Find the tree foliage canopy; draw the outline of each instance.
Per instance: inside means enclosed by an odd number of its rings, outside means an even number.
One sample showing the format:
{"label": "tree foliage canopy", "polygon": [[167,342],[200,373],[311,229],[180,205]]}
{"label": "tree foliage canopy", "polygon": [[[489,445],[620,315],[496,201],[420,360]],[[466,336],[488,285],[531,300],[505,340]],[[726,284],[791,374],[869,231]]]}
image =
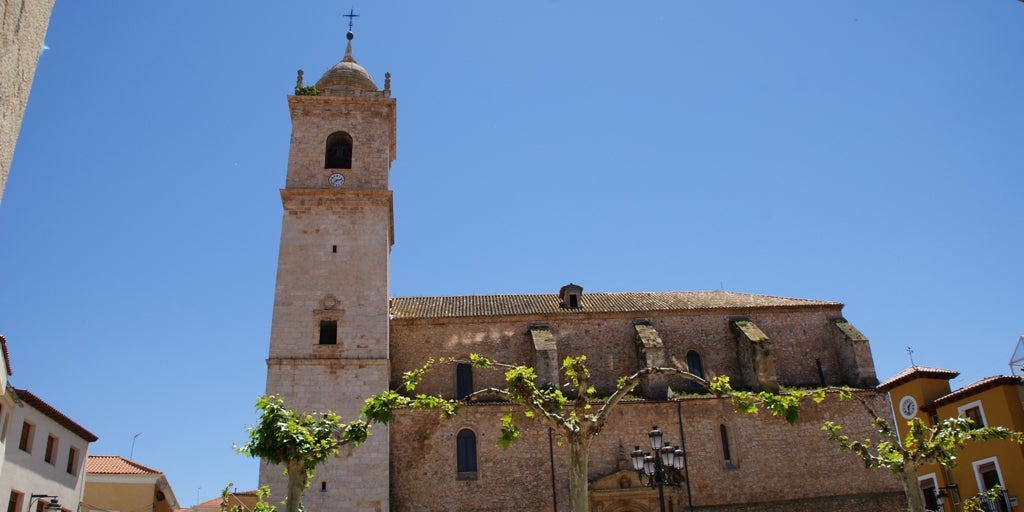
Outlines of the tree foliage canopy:
{"label": "tree foliage canopy", "polygon": [[284,472],[288,477],[288,491],[286,500],[287,512],[298,512],[301,508],[301,497],[316,467],[338,452],[341,446],[348,444],[358,445],[367,439],[369,426],[365,420],[356,420],[345,425],[338,415],[329,411],[313,415],[286,409],[282,398],[272,395],[259,397],[255,406],[261,412],[259,423],[248,429],[249,439],[242,447],[236,447],[237,451],[251,457],[264,459],[267,463],[284,465]]}
{"label": "tree foliage canopy", "polygon": [[237,451],[251,457],[262,458],[272,464],[286,464],[296,461],[301,461],[303,469],[309,477],[318,465],[337,452],[342,444],[361,444],[368,436],[368,424],[360,419],[345,425],[337,414],[330,412],[315,415],[296,412],[285,407],[283,399],[275,395],[260,396],[255,406],[261,412],[259,424],[248,429],[250,439]]}
{"label": "tree foliage canopy", "polygon": [[882,438],[873,444],[870,439],[854,440],[841,433],[842,427],[830,421],[825,423],[822,428],[830,439],[838,443],[841,449],[850,451],[860,456],[867,468],[884,468],[898,474],[911,467],[915,467],[924,464],[936,463],[946,468],[954,468],[957,462],[956,454],[968,441],[1007,440],[1018,443],[1022,443],[1022,434],[1000,426],[974,428],[972,420],[963,417],[949,418],[933,426],[928,426],[918,417],[908,421],[908,431],[901,444],[897,432],[888,421],[874,414],[873,425]]}

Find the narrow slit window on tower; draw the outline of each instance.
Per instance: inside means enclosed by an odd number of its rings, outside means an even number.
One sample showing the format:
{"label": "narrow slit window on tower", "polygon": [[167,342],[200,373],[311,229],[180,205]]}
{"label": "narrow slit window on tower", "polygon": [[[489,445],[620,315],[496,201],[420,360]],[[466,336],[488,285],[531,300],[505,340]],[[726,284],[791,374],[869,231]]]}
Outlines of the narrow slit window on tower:
{"label": "narrow slit window on tower", "polygon": [[338,246],[337,245],[333,245],[332,248],[332,253],[337,253]]}
{"label": "narrow slit window on tower", "polygon": [[319,324],[319,345],[333,345],[337,344],[337,320],[321,320]]}
{"label": "narrow slit window on tower", "polygon": [[351,136],[345,132],[336,132],[328,136],[326,143],[324,167],[328,169],[352,169],[352,164],[353,142]]}

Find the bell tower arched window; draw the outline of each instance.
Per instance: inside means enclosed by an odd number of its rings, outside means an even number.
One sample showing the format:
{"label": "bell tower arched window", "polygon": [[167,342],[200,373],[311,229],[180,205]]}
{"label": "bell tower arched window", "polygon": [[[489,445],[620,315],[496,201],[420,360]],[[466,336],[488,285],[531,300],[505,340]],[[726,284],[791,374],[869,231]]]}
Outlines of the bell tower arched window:
{"label": "bell tower arched window", "polygon": [[327,139],[326,143],[325,158],[325,168],[330,169],[352,169],[352,156],[353,144],[352,137],[346,132],[339,131],[331,134]]}

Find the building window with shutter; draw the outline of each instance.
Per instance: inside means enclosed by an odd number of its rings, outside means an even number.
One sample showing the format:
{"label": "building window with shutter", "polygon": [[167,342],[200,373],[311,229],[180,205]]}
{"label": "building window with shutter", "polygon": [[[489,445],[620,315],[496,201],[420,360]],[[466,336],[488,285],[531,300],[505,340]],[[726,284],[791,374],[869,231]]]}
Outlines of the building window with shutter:
{"label": "building window with shutter", "polygon": [[972,428],[982,428],[986,426],[986,424],[981,402],[979,401],[975,401],[958,407],[958,415],[970,419],[972,422]]}
{"label": "building window with shutter", "polygon": [[31,454],[34,435],[34,425],[26,421],[23,425],[20,436],[19,443],[19,449]]}
{"label": "building window with shutter", "polygon": [[78,462],[79,450],[73,446],[69,448],[66,470],[67,474],[75,475],[77,474],[78,466]]}
{"label": "building window with shutter", "polygon": [[55,464],[57,456],[58,438],[52,435],[48,435],[46,447],[44,455],[44,461],[50,464]]}

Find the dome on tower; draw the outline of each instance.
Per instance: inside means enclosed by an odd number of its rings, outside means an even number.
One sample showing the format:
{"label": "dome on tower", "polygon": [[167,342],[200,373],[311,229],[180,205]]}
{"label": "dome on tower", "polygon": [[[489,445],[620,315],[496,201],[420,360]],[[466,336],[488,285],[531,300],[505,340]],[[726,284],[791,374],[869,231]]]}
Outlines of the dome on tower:
{"label": "dome on tower", "polygon": [[368,72],[356,62],[352,54],[352,47],[351,43],[352,33],[347,34],[348,41],[344,57],[341,61],[326,71],[316,84],[317,89],[329,94],[333,89],[341,87],[354,89],[362,91],[378,91],[377,87]]}

